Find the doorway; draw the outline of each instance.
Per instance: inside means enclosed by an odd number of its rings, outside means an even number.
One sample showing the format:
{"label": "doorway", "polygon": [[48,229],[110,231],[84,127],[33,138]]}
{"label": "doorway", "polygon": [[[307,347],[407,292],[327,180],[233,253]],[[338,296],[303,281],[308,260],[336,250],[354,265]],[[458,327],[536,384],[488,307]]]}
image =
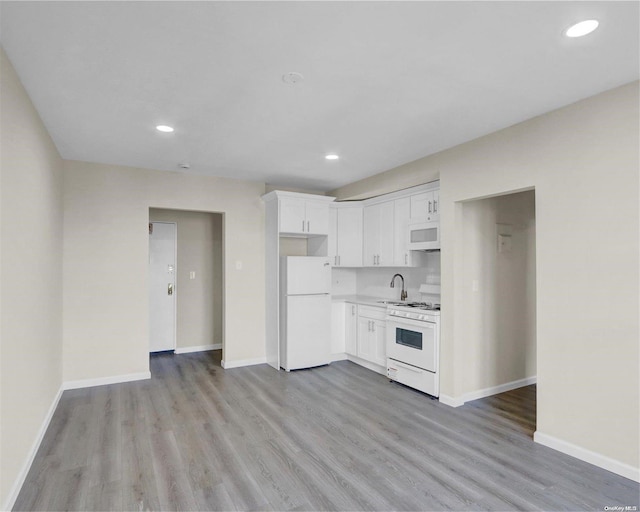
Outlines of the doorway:
{"label": "doorway", "polygon": [[[215,359],[220,359],[224,341],[223,308],[224,271],[223,266],[223,214],[206,212],[149,208],[149,224],[162,223],[173,223],[177,227],[174,296],[176,317],[175,328],[175,343],[173,349],[176,354],[216,350],[221,352],[215,355]],[[150,334],[155,330],[150,318]],[[150,314],[152,301],[150,296]]]}
{"label": "doorway", "polygon": [[536,384],[536,257],[535,190],[528,190],[509,194],[464,202],[461,209],[462,251],[461,305],[463,322],[460,326],[465,346],[458,364],[467,371],[460,378],[465,402]]}

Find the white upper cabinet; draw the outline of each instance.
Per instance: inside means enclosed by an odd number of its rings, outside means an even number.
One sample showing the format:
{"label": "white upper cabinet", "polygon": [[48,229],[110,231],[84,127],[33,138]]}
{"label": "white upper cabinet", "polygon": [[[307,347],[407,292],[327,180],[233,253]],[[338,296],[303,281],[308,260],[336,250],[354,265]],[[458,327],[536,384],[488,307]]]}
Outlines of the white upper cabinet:
{"label": "white upper cabinet", "polygon": [[306,231],[306,200],[294,198],[285,198],[280,200],[279,204],[280,210],[279,232],[296,233],[302,233]]}
{"label": "white upper cabinet", "polygon": [[388,201],[364,207],[364,240],[363,244],[364,248],[363,254],[364,262],[364,266],[392,266],[394,259],[394,201]]}
{"label": "white upper cabinet", "polygon": [[336,199],[332,197],[290,192],[274,191],[264,196],[265,201],[278,201],[278,226],[280,235],[301,236],[320,236],[329,234],[329,204]]}
{"label": "white upper cabinet", "polygon": [[439,195],[439,189],[428,191],[413,195],[411,197],[410,216],[412,221],[433,221],[439,219],[440,212]]}
{"label": "white upper cabinet", "polygon": [[410,215],[411,197],[405,197],[394,201],[394,266],[412,266],[412,256],[411,252],[408,248],[408,228],[410,220]]}
{"label": "white upper cabinet", "polygon": [[315,234],[328,235],[329,231],[329,204],[325,202],[306,201],[306,210],[305,208],[306,216],[306,233]]}
{"label": "white upper cabinet", "polygon": [[328,241],[328,255],[333,266],[344,267],[361,267],[363,263],[363,207],[360,205],[343,205],[332,204],[329,211],[330,227]]}

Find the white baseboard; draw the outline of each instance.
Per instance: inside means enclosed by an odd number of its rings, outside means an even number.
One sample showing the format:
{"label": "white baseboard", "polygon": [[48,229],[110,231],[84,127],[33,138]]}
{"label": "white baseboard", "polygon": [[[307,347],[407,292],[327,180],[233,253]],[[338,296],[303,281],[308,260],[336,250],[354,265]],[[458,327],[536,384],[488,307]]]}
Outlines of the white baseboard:
{"label": "white baseboard", "polygon": [[347,354],[343,352],[344,353],[335,353],[331,354],[331,360],[332,362],[337,361],[346,360],[347,358]]}
{"label": "white baseboard", "polygon": [[33,443],[25,461],[10,491],[6,501],[3,505],[2,510],[8,511],[12,509],[27,476],[45,434],[62,395],[63,391],[63,386],[61,386],[54,398]]}
{"label": "white baseboard", "polygon": [[537,383],[537,378],[535,376],[514,381],[464,394],[460,397],[452,397],[441,394],[439,398],[439,401],[444,404],[453,407],[459,407],[468,402],[508,391],[533,384]]}
{"label": "white baseboard", "polygon": [[535,442],[561,452],[579,459],[624,477],[636,482],[640,482],[640,469],[573,444],[543,433],[537,430],[534,434],[534,442]]}
{"label": "white baseboard", "polygon": [[128,382],[133,381],[150,379],[151,377],[150,371],[137,373],[120,375],[93,379],[89,379],[69,381],[64,382],[62,386],[64,390],[68,390],[112,384]]}
{"label": "white baseboard", "polygon": [[491,387],[464,394],[463,399],[464,403],[471,401],[490,396],[533,384],[537,383],[537,376],[526,378],[513,381],[496,386]]}
{"label": "white baseboard", "polygon": [[387,372],[386,371],[386,367],[367,361],[356,356],[351,355],[347,354],[346,357],[348,360],[375,372],[386,376]]}
{"label": "white baseboard", "polygon": [[463,399],[451,397],[446,395],[440,394],[439,399],[439,401],[445,405],[456,408],[461,406],[465,403]]}
{"label": "white baseboard", "polygon": [[218,350],[222,349],[222,342],[217,344],[203,345],[199,346],[183,347],[174,349],[175,354],[181,354],[197,352],[214,350]]}
{"label": "white baseboard", "polygon": [[266,364],[266,357],[261,357],[263,358],[245,359],[244,360],[226,361],[222,360],[221,363],[222,368],[227,369],[262,364]]}

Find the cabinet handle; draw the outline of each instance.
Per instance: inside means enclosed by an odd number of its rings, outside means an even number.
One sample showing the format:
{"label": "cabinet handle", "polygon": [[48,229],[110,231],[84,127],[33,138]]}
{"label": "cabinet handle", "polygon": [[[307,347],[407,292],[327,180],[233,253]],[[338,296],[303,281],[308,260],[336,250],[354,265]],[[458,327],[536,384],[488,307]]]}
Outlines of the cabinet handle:
{"label": "cabinet handle", "polygon": [[437,211],[437,202],[438,204],[437,200],[434,199],[434,213],[438,212]]}
{"label": "cabinet handle", "polygon": [[302,232],[306,231],[305,230],[305,222],[306,221],[302,220]]}
{"label": "cabinet handle", "polygon": [[375,323],[373,320],[371,323],[372,328],[371,329],[372,332],[375,332]]}
{"label": "cabinet handle", "polygon": [[408,263],[408,255],[409,254],[405,253],[405,265],[409,264]]}
{"label": "cabinet handle", "polygon": [[352,305],[352,316],[355,316],[355,305]]}
{"label": "cabinet handle", "polygon": [[310,232],[310,221],[307,221],[307,232]]}
{"label": "cabinet handle", "polygon": [[432,213],[432,202],[430,201],[428,201],[428,213]]}
{"label": "cabinet handle", "polygon": [[341,257],[339,254],[338,259],[338,265],[341,265]]}

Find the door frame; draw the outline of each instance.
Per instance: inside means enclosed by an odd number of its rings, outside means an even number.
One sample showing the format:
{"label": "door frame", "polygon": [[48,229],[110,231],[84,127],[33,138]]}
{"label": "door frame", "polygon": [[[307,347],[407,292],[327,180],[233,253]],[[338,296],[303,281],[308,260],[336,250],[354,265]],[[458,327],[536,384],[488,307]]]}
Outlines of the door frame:
{"label": "door frame", "polygon": [[[177,247],[178,243],[178,229],[177,222],[163,221],[153,221],[149,220],[149,224],[170,224],[174,226],[174,260],[175,264],[174,273],[174,291],[173,314],[174,321],[173,324],[173,347],[168,350],[175,352],[177,345],[177,293],[178,285],[177,287],[178,273],[177,271],[178,261]],[[147,345],[150,350],[150,339],[148,339]],[[149,350],[149,354],[157,353]],[[149,264],[147,264],[147,269],[149,269]],[[150,250],[149,252],[149,258],[150,256]]]}

